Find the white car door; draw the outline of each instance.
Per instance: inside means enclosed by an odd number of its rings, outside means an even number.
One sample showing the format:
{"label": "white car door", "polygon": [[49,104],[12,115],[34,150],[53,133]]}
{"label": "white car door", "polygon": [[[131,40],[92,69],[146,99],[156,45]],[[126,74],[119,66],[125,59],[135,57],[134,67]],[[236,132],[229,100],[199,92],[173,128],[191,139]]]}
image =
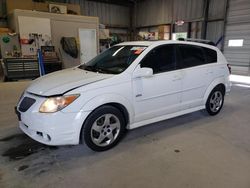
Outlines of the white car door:
{"label": "white car door", "polygon": [[139,69],[143,67],[148,67],[153,69],[153,75],[150,77],[145,77],[133,78],[133,91],[135,114],[135,122],[138,122],[158,117],[169,113],[173,113],[179,110],[180,106],[182,75],[181,70],[177,70],[176,66],[175,45],[163,45],[155,48],[151,50],[141,62],[136,69]]}
{"label": "white car door", "polygon": [[[181,97],[182,103],[182,110],[200,106],[203,105],[203,98],[207,88],[213,80],[213,71],[212,67],[210,63],[217,60],[216,53],[215,55],[216,59],[208,59],[207,56],[209,52],[214,53],[207,48],[202,47],[198,46],[185,44],[182,44],[178,46],[177,54],[182,65],[183,75],[183,84],[182,89],[183,89]],[[205,50],[206,49],[208,50],[208,52]],[[209,54],[213,55],[214,58],[214,54]]]}

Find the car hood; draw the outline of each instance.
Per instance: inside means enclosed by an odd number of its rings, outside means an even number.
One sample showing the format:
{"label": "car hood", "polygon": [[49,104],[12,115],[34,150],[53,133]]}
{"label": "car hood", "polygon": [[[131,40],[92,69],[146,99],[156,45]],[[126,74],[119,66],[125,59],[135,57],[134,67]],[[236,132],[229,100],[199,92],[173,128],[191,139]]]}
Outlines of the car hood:
{"label": "car hood", "polygon": [[112,77],[114,75],[108,74],[103,74],[92,72],[87,71],[77,68],[70,68],[72,69],[67,69],[60,71],[55,72],[44,76],[37,79],[28,87],[26,91],[35,94],[45,96],[58,95],[66,93],[66,92],[85,85],[105,79]]}

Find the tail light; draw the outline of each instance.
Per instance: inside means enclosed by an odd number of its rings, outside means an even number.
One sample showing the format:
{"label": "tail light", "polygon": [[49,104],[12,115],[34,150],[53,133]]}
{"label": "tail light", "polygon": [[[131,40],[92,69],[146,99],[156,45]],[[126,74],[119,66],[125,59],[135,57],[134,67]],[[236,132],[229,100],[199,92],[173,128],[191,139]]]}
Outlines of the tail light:
{"label": "tail light", "polygon": [[231,74],[231,67],[228,63],[227,65],[228,69],[230,74]]}

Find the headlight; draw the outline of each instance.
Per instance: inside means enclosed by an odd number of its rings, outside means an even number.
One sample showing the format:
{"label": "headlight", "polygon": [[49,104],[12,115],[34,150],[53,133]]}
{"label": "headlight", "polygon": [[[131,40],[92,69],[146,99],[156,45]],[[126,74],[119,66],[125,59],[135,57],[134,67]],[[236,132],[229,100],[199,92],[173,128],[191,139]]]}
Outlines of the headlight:
{"label": "headlight", "polygon": [[76,95],[69,95],[57,97],[53,97],[46,99],[40,107],[39,112],[44,113],[51,113],[56,112],[61,110],[70,104],[77,98],[81,95],[77,94],[74,94]]}

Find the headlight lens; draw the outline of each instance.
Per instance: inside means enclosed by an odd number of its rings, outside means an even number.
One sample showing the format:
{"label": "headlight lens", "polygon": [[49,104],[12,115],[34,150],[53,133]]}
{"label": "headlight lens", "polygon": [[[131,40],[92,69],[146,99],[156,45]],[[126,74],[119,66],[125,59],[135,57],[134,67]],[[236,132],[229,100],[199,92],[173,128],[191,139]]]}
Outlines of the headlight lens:
{"label": "headlight lens", "polygon": [[77,98],[81,95],[77,94],[74,94],[76,95],[69,95],[57,97],[53,97],[46,99],[40,107],[39,112],[44,113],[51,113],[56,112],[61,110],[70,104]]}

